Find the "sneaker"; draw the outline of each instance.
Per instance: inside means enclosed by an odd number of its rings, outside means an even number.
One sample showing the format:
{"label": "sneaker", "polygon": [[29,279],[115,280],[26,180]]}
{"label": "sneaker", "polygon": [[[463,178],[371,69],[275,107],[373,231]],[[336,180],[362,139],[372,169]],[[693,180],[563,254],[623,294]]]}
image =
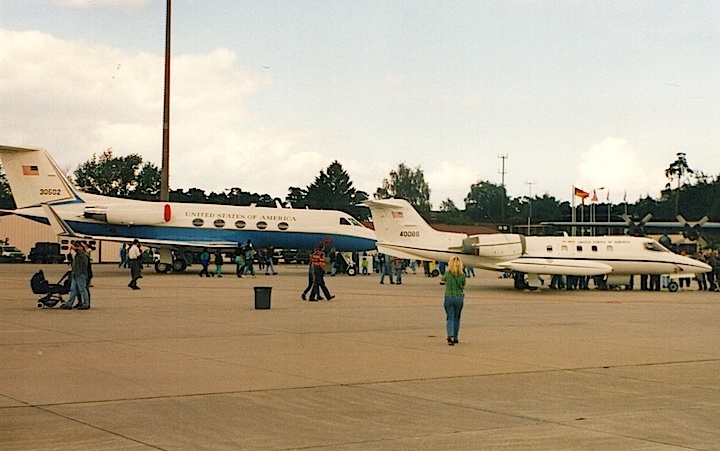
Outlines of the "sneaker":
{"label": "sneaker", "polygon": [[335,298],[335,297],[336,296],[332,295],[326,299],[329,301]]}
{"label": "sneaker", "polygon": [[82,305],[77,307],[78,310],[86,310],[90,309],[90,306],[88,305]]}
{"label": "sneaker", "polygon": [[60,305],[60,309],[62,309],[71,310],[72,308],[73,307],[65,303],[64,303]]}
{"label": "sneaker", "polygon": [[134,290],[140,290],[140,287],[136,286],[130,287]]}
{"label": "sneaker", "polygon": [[306,296],[303,292],[303,294],[301,294],[301,298],[304,302],[306,300]]}

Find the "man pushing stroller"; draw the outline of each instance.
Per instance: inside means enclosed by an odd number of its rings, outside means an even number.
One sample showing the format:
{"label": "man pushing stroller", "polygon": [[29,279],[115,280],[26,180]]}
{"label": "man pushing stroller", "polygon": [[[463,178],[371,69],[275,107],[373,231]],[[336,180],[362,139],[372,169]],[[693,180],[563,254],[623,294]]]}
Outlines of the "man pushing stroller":
{"label": "man pushing stroller", "polygon": [[89,258],[82,243],[75,242],[75,254],[72,260],[71,269],[71,284],[70,295],[67,301],[60,306],[61,309],[72,309],[76,297],[80,296],[80,300],[76,308],[79,310],[86,310],[90,308],[90,297],[88,288],[89,266]]}

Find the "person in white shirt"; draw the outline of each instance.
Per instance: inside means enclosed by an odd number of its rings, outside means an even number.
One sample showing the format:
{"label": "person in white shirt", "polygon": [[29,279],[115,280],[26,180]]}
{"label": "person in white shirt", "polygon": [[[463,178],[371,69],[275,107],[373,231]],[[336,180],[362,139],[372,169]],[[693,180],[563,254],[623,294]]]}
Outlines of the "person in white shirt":
{"label": "person in white shirt", "polygon": [[136,290],[141,289],[137,285],[137,280],[141,277],[142,259],[142,251],[141,251],[139,242],[136,238],[132,244],[129,250],[127,255],[131,272],[131,281],[128,285],[131,289]]}

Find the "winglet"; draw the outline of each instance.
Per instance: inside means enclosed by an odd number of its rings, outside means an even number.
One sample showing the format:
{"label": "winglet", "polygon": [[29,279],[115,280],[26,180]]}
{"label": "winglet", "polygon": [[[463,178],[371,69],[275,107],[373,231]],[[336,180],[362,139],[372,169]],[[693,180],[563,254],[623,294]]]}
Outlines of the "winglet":
{"label": "winglet", "polygon": [[43,202],[42,207],[46,214],[51,226],[54,233],[59,236],[64,236],[75,237],[76,235],[72,229],[57,213],[49,204]]}

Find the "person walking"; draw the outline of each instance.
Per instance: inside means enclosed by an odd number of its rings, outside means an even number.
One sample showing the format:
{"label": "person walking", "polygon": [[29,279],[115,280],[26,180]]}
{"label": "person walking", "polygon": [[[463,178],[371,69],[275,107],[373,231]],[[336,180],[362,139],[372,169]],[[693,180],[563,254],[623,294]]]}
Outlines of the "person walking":
{"label": "person walking", "polygon": [[80,243],[75,243],[75,254],[72,261],[71,268],[71,286],[70,295],[67,301],[60,306],[61,309],[72,309],[76,297],[80,296],[80,300],[77,309],[84,310],[90,309],[88,287],[88,266],[89,262],[87,254],[85,253],[84,246]]}
{"label": "person walking", "polygon": [[450,260],[447,269],[442,277],[442,281],[445,285],[444,307],[446,312],[446,328],[448,345],[452,346],[458,343],[458,335],[459,331],[461,314],[464,304],[464,287],[466,283],[466,277],[463,271],[463,266],[462,262],[458,256],[453,256]]}
{"label": "person walking", "polygon": [[[306,296],[312,290],[314,283],[314,277],[313,266],[312,261],[308,264],[308,284],[307,286],[301,295],[301,299],[304,301],[307,300]],[[317,301],[324,300],[318,292]]]}
{"label": "person walking", "polygon": [[214,262],[216,266],[215,273],[214,271],[213,276],[217,275],[218,279],[222,277],[222,269],[224,262],[223,256],[220,250],[215,251],[215,258]]}
{"label": "person walking", "polygon": [[243,271],[243,275],[250,273],[254,279],[256,277],[255,273],[254,266],[255,251],[250,240],[246,243],[244,258],[245,262],[245,267]]}
{"label": "person walking", "polygon": [[326,259],[324,250],[325,246],[324,242],[320,242],[311,257],[311,266],[312,264],[314,283],[310,295],[310,301],[317,301],[320,290],[325,295],[325,299],[329,301],[333,299],[336,296],[331,295],[324,282],[324,278]]}
{"label": "person walking", "polygon": [[120,262],[118,266],[118,267],[127,268],[128,264],[128,260],[127,256],[128,250],[127,243],[123,243],[120,249],[119,250]]}
{"label": "person walking", "polygon": [[392,261],[391,256],[384,254],[378,254],[378,258],[380,259],[380,284],[384,284],[384,280],[386,275],[388,275],[390,280],[390,284],[394,284],[393,276]]}
{"label": "person walking", "polygon": [[235,261],[236,267],[236,274],[238,278],[242,278],[242,270],[244,269],[245,263],[243,256],[243,253],[242,246],[235,251],[234,263]]}
{"label": "person walking", "polygon": [[128,257],[129,265],[131,273],[131,281],[128,285],[131,289],[136,290],[141,289],[137,285],[137,280],[143,276],[141,276],[142,262],[142,252],[140,248],[139,240],[135,239],[132,244],[128,252]]}
{"label": "person walking", "polygon": [[204,273],[205,277],[210,277],[210,272],[209,274],[208,270],[210,259],[210,255],[207,250],[208,249],[203,249],[203,251],[200,256],[200,261],[202,268],[201,273],[200,271],[199,276],[202,277]]}
{"label": "person walking", "polygon": [[393,269],[395,273],[395,279],[397,285],[402,284],[402,274],[404,267],[404,260],[396,257],[393,257],[392,263],[393,265]]}
{"label": "person walking", "polygon": [[275,253],[275,246],[271,245],[267,247],[266,256],[267,254],[266,262],[266,266],[265,275],[275,275],[279,274],[275,271],[273,260]]}

